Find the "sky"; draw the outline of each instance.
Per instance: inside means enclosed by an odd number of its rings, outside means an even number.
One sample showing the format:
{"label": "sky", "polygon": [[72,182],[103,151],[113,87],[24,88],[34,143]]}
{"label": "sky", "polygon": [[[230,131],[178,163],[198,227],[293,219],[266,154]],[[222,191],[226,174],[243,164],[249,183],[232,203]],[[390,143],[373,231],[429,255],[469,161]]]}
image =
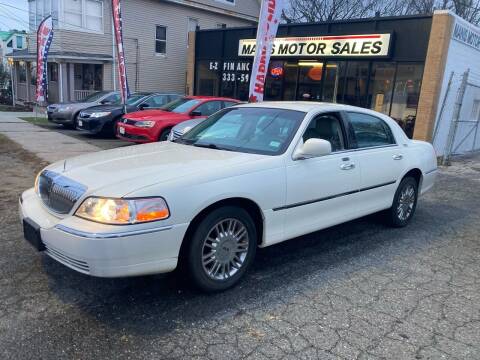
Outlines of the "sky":
{"label": "sky", "polygon": [[28,0],[0,0],[0,30],[8,30],[13,29],[24,30],[28,30]]}

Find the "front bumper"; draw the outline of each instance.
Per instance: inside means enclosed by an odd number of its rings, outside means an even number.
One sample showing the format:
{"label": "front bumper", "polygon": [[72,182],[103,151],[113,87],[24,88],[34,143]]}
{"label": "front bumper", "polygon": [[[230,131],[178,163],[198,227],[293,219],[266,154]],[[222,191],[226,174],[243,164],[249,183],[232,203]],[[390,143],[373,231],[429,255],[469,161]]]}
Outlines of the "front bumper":
{"label": "front bumper", "polygon": [[74,122],[74,115],[76,115],[72,112],[63,112],[57,111],[51,112],[53,111],[47,111],[47,116],[49,121],[54,123],[61,124],[67,124],[72,125]]}
{"label": "front bumper", "polygon": [[181,243],[189,224],[168,224],[154,223],[123,226],[115,226],[99,224],[88,221],[72,216],[61,219],[48,212],[34,191],[30,189],[22,194],[20,204],[20,216],[22,220],[26,218],[30,219],[40,227],[40,234],[47,255],[68,267],[84,274],[101,277],[119,277],[143,275],[168,272],[176,269]]}
{"label": "front bumper", "polygon": [[[139,143],[143,143],[156,142],[158,138],[153,128],[141,128],[120,122],[119,122],[117,127],[117,131],[116,135],[119,139],[132,142]],[[120,132],[123,127],[123,134]]]}
{"label": "front bumper", "polygon": [[93,134],[97,134],[100,133],[107,124],[111,123],[112,119],[110,116],[95,118],[84,118],[79,116],[78,118],[77,127],[78,130],[82,130]]}

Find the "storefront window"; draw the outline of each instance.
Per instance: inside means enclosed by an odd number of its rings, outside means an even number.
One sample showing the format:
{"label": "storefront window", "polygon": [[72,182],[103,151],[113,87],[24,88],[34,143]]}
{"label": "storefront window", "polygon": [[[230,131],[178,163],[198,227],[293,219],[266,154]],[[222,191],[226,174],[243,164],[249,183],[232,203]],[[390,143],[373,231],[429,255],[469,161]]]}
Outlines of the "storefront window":
{"label": "storefront window", "polygon": [[369,62],[349,61],[345,73],[345,79],[340,77],[339,95],[343,93],[343,99],[339,100],[339,102],[354,106],[365,107],[366,103],[368,74],[369,70]]}
{"label": "storefront window", "polygon": [[236,98],[246,101],[248,98],[248,87],[250,79],[250,69],[251,65],[249,60],[225,60],[222,65],[221,80],[221,95],[225,97]]}
{"label": "storefront window", "polygon": [[58,64],[56,63],[49,63],[48,66],[49,80],[54,82],[58,81]]}
{"label": "storefront window", "polygon": [[422,77],[423,73],[423,64],[398,64],[392,104],[390,116],[395,119],[404,130],[408,137],[412,138],[415,123]]}
{"label": "storefront window", "polygon": [[216,96],[219,92],[220,83],[219,78],[220,71],[221,66],[221,62],[217,61],[202,60],[204,61],[198,61],[197,65],[196,74],[196,94],[200,95],[209,96]]}
{"label": "storefront window", "polygon": [[395,63],[385,63],[382,62],[378,63],[373,63],[372,68],[368,101],[369,108],[388,115],[390,111],[395,71]]}
{"label": "storefront window", "polygon": [[302,100],[306,100],[321,101],[321,88],[324,65],[322,62],[312,61],[304,61],[300,60],[298,63],[299,67],[299,83],[298,88],[297,99]]}
{"label": "storefront window", "polygon": [[344,79],[345,62],[328,62],[326,66],[324,77],[324,81],[322,97],[322,101],[329,102],[336,102],[340,99],[342,95],[339,91],[339,80],[340,78]]}
{"label": "storefront window", "polygon": [[265,99],[272,100],[282,100],[283,93],[283,85],[285,74],[285,63],[282,61],[271,61],[268,72],[265,85]]}
{"label": "storefront window", "polygon": [[295,100],[296,96],[297,81],[298,75],[298,71],[299,67],[296,62],[286,62],[284,68],[284,81],[283,100]]}

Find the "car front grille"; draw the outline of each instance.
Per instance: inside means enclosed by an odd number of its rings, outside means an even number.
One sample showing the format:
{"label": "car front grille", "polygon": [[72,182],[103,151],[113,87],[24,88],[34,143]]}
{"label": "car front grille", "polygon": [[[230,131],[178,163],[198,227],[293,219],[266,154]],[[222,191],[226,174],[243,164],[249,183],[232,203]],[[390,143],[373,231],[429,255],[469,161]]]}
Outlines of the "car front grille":
{"label": "car front grille", "polygon": [[68,214],[70,211],[78,200],[85,192],[87,188],[83,185],[52,171],[46,170],[40,174],[38,182],[38,192],[44,204],[51,210],[60,214]]}
{"label": "car front grille", "polygon": [[147,140],[149,139],[145,136],[132,134],[126,133],[125,134],[121,134],[122,137],[134,140]]}
{"label": "car front grille", "polygon": [[87,119],[85,118],[90,118],[91,114],[83,112],[81,112],[79,117],[82,118]]}
{"label": "car front grille", "polygon": [[83,273],[88,274],[90,271],[89,264],[82,260],[76,259],[72,257],[67,255],[61,251],[52,247],[45,243],[45,251],[49,256],[63,264]]}

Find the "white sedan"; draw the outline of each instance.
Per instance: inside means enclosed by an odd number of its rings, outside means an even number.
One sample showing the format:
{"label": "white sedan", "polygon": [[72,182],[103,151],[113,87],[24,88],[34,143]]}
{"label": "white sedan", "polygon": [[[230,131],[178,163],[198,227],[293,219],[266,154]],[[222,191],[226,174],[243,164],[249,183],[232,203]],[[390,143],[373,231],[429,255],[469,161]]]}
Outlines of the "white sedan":
{"label": "white sedan", "polygon": [[179,264],[187,270],[195,284],[205,291],[223,290],[238,282],[253,262],[257,247],[264,247],[383,210],[386,219],[392,226],[405,226],[414,215],[418,196],[433,187],[437,166],[436,155],[430,143],[410,140],[392,119],[377,112],[349,106],[308,102],[265,102],[238,106],[218,112],[174,142],[155,143],[88,154],[50,165],[37,176],[35,187],[21,194],[20,209],[26,239],[39,250],[72,269],[94,276],[118,277],[170,272]]}

